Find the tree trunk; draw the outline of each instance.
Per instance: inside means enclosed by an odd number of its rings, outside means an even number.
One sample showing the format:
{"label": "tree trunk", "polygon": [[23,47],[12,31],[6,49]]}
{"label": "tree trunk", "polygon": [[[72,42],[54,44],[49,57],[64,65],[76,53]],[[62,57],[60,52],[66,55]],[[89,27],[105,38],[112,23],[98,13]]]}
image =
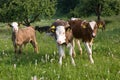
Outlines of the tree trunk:
{"label": "tree trunk", "polygon": [[101,4],[98,4],[96,10],[97,20],[100,21],[101,20],[100,15],[101,17]]}
{"label": "tree trunk", "polygon": [[29,27],[31,23],[33,23],[39,16],[39,14],[38,14],[36,15],[35,15],[33,19],[29,19],[28,17],[25,18],[24,23],[25,26]]}

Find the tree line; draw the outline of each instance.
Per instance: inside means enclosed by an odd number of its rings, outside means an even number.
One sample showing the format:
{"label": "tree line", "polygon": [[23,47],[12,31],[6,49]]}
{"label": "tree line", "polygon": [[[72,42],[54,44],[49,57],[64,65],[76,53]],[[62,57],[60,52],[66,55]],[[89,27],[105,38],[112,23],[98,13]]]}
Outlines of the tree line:
{"label": "tree line", "polygon": [[59,14],[60,15],[66,15],[68,17],[78,17],[87,16],[96,15],[100,20],[100,16],[104,16],[119,15],[120,13],[120,1],[118,0],[0,0],[0,22],[5,22],[18,21],[26,25],[31,25],[29,24],[37,20],[44,18],[49,18],[54,17],[54,16]]}

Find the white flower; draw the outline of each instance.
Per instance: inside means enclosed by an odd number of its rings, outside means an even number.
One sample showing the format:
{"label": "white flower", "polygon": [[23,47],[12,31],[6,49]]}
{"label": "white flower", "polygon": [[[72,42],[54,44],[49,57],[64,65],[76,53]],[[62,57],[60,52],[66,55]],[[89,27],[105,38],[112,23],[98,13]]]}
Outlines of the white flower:
{"label": "white flower", "polygon": [[37,80],[37,76],[36,75],[30,78],[33,80]]}
{"label": "white flower", "polygon": [[35,61],[35,66],[37,66],[37,58]]}
{"label": "white flower", "polygon": [[16,64],[14,64],[14,69],[16,69]]}
{"label": "white flower", "polygon": [[56,59],[51,59],[50,61],[51,63]]}

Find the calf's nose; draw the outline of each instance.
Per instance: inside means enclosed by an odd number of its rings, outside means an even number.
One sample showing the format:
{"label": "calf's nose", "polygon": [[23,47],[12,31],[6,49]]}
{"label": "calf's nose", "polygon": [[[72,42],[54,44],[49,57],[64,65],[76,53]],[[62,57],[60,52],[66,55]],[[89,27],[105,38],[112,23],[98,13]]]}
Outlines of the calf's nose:
{"label": "calf's nose", "polygon": [[61,44],[61,41],[57,41],[58,44]]}

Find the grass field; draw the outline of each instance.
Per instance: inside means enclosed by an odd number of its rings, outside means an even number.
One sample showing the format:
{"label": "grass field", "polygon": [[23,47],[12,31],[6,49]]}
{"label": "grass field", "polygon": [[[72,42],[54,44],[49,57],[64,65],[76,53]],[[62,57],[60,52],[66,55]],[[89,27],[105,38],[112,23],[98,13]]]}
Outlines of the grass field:
{"label": "grass field", "polygon": [[[46,36],[45,33],[39,34],[41,33],[37,32],[37,40],[39,48],[39,53],[37,54],[34,53],[33,50],[32,46],[29,44],[23,49],[23,53],[21,54],[15,55],[11,39],[11,29],[7,27],[5,23],[0,23],[0,80],[32,80],[33,78],[39,80],[120,80],[120,16],[115,16],[111,17],[104,17],[104,19],[108,22],[106,26],[106,30],[102,32],[103,31],[99,30],[97,36],[94,41],[93,50],[93,59],[94,57],[95,64],[90,64],[87,53],[82,43],[83,53],[81,56],[79,53],[79,51],[77,47],[75,48],[76,50],[77,55],[75,58],[76,65],[75,67],[71,64],[70,59],[70,57],[68,53],[68,51],[66,48],[66,57],[63,61],[63,65],[60,67],[58,63],[58,54],[55,42],[53,38],[49,36]],[[34,25],[49,25],[55,20],[43,20],[40,22],[36,22],[32,24]],[[91,18],[87,18],[90,20],[94,19],[94,17],[89,17]]]}

